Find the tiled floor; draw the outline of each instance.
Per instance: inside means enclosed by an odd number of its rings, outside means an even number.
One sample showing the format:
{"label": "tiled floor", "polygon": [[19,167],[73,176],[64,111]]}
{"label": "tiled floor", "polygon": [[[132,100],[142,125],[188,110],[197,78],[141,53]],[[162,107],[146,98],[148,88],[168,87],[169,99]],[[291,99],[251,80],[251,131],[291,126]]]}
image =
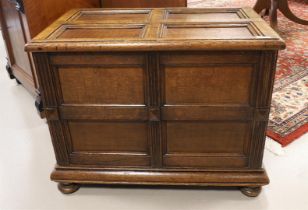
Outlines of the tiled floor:
{"label": "tiled floor", "polygon": [[4,47],[0,38],[0,210],[9,209],[85,209],[126,210],[130,209],[139,210],[165,210],[199,210],[203,209],[254,210],[308,210],[308,134],[286,148],[284,156],[277,156],[265,150],[264,163],[272,183],[266,187],[258,198],[250,198],[243,196],[238,190],[220,190],[180,189],[158,189],[90,187],[81,188],[77,193],[67,196],[63,195],[58,191],[55,183],[49,180],[49,175],[55,163],[49,132],[45,121],[39,118],[33,104],[35,100],[26,92],[22,86],[18,86],[14,80],[9,80],[5,70]]}

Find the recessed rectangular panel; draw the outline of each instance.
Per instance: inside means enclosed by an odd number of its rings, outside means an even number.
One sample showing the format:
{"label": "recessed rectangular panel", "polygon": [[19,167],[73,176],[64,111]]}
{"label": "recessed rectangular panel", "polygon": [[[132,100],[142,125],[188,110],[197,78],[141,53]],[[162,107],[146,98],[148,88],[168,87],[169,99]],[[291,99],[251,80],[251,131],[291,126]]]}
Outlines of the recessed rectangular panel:
{"label": "recessed rectangular panel", "polygon": [[192,168],[196,169],[197,168],[218,169],[238,168],[242,169],[247,167],[248,163],[248,157],[244,156],[234,155],[227,154],[227,155],[222,154],[214,156],[185,155],[177,154],[172,154],[168,155],[164,155],[163,162],[164,167],[167,168]]}
{"label": "recessed rectangular panel", "polygon": [[192,12],[186,11],[188,12],[169,12],[167,18],[165,18],[169,21],[180,21],[185,22],[200,21],[214,21],[236,19],[240,19],[240,18],[236,11],[232,12],[204,12],[190,11]]}
{"label": "recessed rectangular panel", "polygon": [[139,23],[141,22],[145,22],[149,19],[151,11],[152,10],[106,10],[104,11],[81,11],[79,15],[71,21],[75,22],[82,21],[83,21],[91,23],[103,22],[104,23],[118,23],[122,22],[124,23],[131,22],[135,22]]}
{"label": "recessed rectangular panel", "polygon": [[165,25],[162,30],[161,38],[166,39],[183,39],[187,40],[198,39],[250,39],[255,37],[251,32],[246,24],[198,24],[192,25],[178,24],[170,25]]}
{"label": "recessed rectangular panel", "polygon": [[190,154],[195,153],[199,154],[202,153],[205,155],[208,153],[229,153],[244,154],[244,146],[249,137],[249,124],[245,122],[166,122],[166,146],[167,154],[172,153],[186,153]]}
{"label": "recessed rectangular panel", "polygon": [[167,66],[164,68],[165,92],[165,104],[215,104],[219,103],[228,104],[249,104],[251,90],[253,67],[249,65],[236,66],[234,65],[218,65],[214,66],[186,67],[172,67]]}
{"label": "recessed rectangular panel", "polygon": [[109,122],[73,122],[69,122],[69,129],[71,134],[72,142],[73,152],[98,152],[102,153],[104,152],[127,153],[131,152],[140,153],[148,153],[147,124],[143,123]]}
{"label": "recessed rectangular panel", "polygon": [[92,67],[68,67],[66,68],[59,68],[59,72],[60,82],[64,103],[75,104],[73,103],[80,104],[145,104],[144,93],[144,69],[140,67],[114,68]]}
{"label": "recessed rectangular panel", "polygon": [[103,0],[102,3],[102,7],[105,8],[144,8],[171,7],[186,7],[187,5],[187,0]]}
{"label": "recessed rectangular panel", "polygon": [[50,37],[50,39],[63,40],[99,40],[99,41],[103,40],[107,40],[130,39],[135,39],[142,38],[144,34],[145,30],[145,26],[141,25],[137,25],[115,26],[111,26],[105,25],[104,27],[100,26],[76,26],[68,25],[56,32],[55,34]]}

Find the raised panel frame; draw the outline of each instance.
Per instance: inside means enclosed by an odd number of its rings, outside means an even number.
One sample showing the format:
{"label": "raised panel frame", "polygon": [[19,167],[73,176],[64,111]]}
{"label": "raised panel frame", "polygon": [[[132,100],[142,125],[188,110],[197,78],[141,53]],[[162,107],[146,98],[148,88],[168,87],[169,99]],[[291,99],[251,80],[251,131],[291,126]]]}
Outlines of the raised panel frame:
{"label": "raised panel frame", "polygon": [[[234,20],[248,19],[251,18],[258,18],[258,16],[250,12],[244,10],[240,8],[184,8],[186,9],[178,8],[174,8],[170,9],[167,9],[164,18],[164,20],[175,21],[183,21],[179,18],[170,18],[171,15],[187,15],[185,14],[191,15],[189,14],[196,15],[203,15],[201,14],[211,15],[217,13],[221,15],[222,14],[233,14],[236,18],[235,17]],[[199,19],[193,19],[189,21],[193,22],[204,21],[208,21],[208,19],[206,20],[198,18]],[[228,16],[227,20],[233,19]],[[215,21],[214,19],[210,19],[211,21]],[[186,19],[185,19],[186,23],[188,20]],[[221,21],[221,19],[220,19],[216,21]],[[216,16],[215,19],[217,18]]]}
{"label": "raised panel frame", "polygon": [[[84,9],[72,10],[63,16],[47,29],[36,37],[31,44],[27,45],[26,49],[30,51],[39,51],[43,49],[37,46],[44,44],[44,50],[49,52],[60,51],[79,51],[83,50],[88,51],[117,51],[121,50],[130,51],[190,50],[190,48],[197,50],[221,50],[226,48],[234,50],[248,50],[252,47],[257,50],[262,50],[283,48],[284,44],[280,37],[270,29],[262,19],[251,8],[242,8],[224,9],[220,8],[202,9],[190,9],[184,8],[172,9],[168,8],[164,9],[155,8],[151,9],[125,9],[121,10],[117,9],[106,9],[102,10],[94,9]],[[121,26],[123,30],[127,30],[132,27],[143,27],[140,32],[139,36],[127,37],[125,42],[119,38],[107,37],[100,39],[90,36],[83,36],[83,39],[77,39],[68,43],[66,39],[57,39],[56,37],[64,31],[66,26],[73,27],[77,27],[81,26],[91,28],[109,28]],[[168,27],[180,27],[190,32],[189,28],[201,29],[206,28],[212,30],[216,33],[223,29],[230,30],[235,36],[223,37],[217,38],[213,36],[209,37],[189,37],[190,34],[186,37],[179,38],[175,37],[161,37]],[[207,15],[208,14],[233,14],[238,18],[220,18],[200,19],[186,17],[182,19],[169,19],[170,13],[186,15],[193,14]],[[77,19],[83,16],[84,14],[102,17],[107,14],[119,15],[119,20],[112,19],[88,20],[82,21]],[[146,17],[140,19],[136,18],[131,19],[122,17],[138,14],[144,14]],[[96,30],[96,36],[100,37],[105,34]],[[151,42],[151,50],[148,49]],[[242,35],[246,32],[246,36]]]}
{"label": "raised panel frame", "polygon": [[[53,138],[61,141],[62,146],[56,149],[57,152],[63,154],[63,157],[59,157],[58,163],[63,166],[67,165],[76,167],[81,165],[88,166],[101,162],[101,164],[96,164],[99,168],[110,167],[124,167],[131,168],[135,167],[148,168],[151,164],[152,143],[148,135],[145,140],[148,145],[148,149],[145,153],[124,151],[120,152],[115,151],[111,152],[95,152],[87,151],[77,152],[72,149],[73,142],[69,127],[69,122],[83,122],[85,123],[93,121],[100,122],[141,122],[146,123],[149,114],[147,108],[148,104],[147,73],[148,72],[146,62],[147,57],[142,54],[138,54],[134,53],[130,54],[125,53],[121,54],[107,53],[103,54],[95,53],[84,55],[83,53],[75,54],[65,53],[59,56],[52,54],[46,55],[46,63],[49,67],[49,82],[52,87],[54,98],[52,103],[53,105],[46,108],[46,116],[49,122],[51,128],[55,123],[63,136],[53,136]],[[139,104],[135,106],[131,105],[121,105],[81,104],[64,104],[59,76],[59,68],[69,67],[74,68],[76,64],[75,60],[79,61],[78,66],[89,67],[110,67],[112,66],[121,68],[134,67],[139,67],[143,69],[144,75],[143,79],[145,80],[143,84],[144,94],[144,104]],[[151,129],[148,124],[146,133],[150,133]],[[70,56],[76,57],[74,59],[63,59],[63,57],[70,58]],[[110,64],[104,65],[106,58]],[[135,116],[131,114],[135,112]],[[115,117],[116,112],[118,115]],[[55,129],[53,132],[56,133]]]}
{"label": "raised panel frame", "polygon": [[[222,40],[220,39],[229,40],[244,40],[267,39],[272,39],[264,35],[256,26],[253,22],[236,22],[232,23],[228,22],[218,22],[220,23],[211,22],[197,23],[199,22],[185,23],[176,23],[168,22],[166,23],[162,23],[158,39],[165,40],[207,40],[205,39],[212,40]],[[195,29],[205,29],[214,31],[216,28],[215,36],[209,37],[207,33],[199,34],[200,35],[204,35],[204,37],[196,37],[196,35],[191,34],[184,37],[175,37],[174,33],[170,38],[167,37],[169,29],[176,29],[180,30],[181,29],[185,30],[189,29],[190,32]],[[231,31],[225,31],[221,37],[218,36],[221,30],[234,30],[234,32],[239,29],[245,29],[247,34],[246,33],[245,37],[243,31],[237,35],[231,35],[234,33]],[[226,35],[230,35],[229,37]]]}
{"label": "raised panel frame", "polygon": [[[257,64],[261,56],[251,52],[228,52],[227,56],[222,58],[220,52],[189,52],[192,54],[186,53],[161,53],[160,58],[161,94],[162,108],[162,137],[163,167],[169,169],[183,167],[189,169],[193,168],[206,169],[214,169],[218,167],[231,168],[249,168],[250,148],[252,139],[254,114],[254,108],[256,105],[255,97],[257,93],[257,86],[259,70]],[[219,65],[251,66],[252,70],[251,79],[252,82],[249,88],[249,104],[231,104],[226,107],[226,105],[218,104],[167,104],[165,97],[165,86],[164,69],[168,67],[209,67]],[[167,122],[197,122],[201,123],[206,122],[236,123],[237,122],[246,123],[249,128],[248,134],[243,144],[243,153],[192,153],[169,153],[167,149]],[[246,62],[242,63],[244,59]]]}
{"label": "raised panel frame", "polygon": [[[205,118],[201,118],[192,111],[192,115],[188,114],[191,118],[183,119],[180,118],[175,120],[187,120],[198,121],[202,120],[233,121],[244,121],[249,123],[251,127],[251,137],[249,142],[247,142],[247,156],[239,154],[230,155],[226,154],[200,155],[196,158],[209,158],[209,162],[230,160],[236,158],[238,164],[228,170],[255,170],[261,167],[263,152],[266,126],[269,114],[271,90],[267,87],[272,84],[274,80],[274,74],[275,62],[271,62],[277,58],[277,51],[264,51],[266,52],[251,53],[252,57],[248,57],[247,61],[253,62],[257,62],[256,69],[256,83],[254,87],[256,101],[249,107],[231,107],[222,110],[224,114],[204,114],[205,113],[212,113],[216,110],[219,111],[219,106],[215,107],[198,107],[196,113],[203,112]],[[177,60],[173,60],[169,53],[166,54],[153,52],[144,54],[145,58],[145,66],[147,74],[147,91],[152,92],[147,97],[147,107],[138,107],[137,117],[128,118],[124,117],[116,120],[123,121],[136,121],[137,118],[142,121],[148,122],[149,127],[148,132],[148,136],[151,140],[149,146],[150,154],[118,154],[126,160],[118,165],[114,164],[94,165],[99,168],[124,168],[128,170],[136,168],[152,169],[167,171],[178,168],[164,166],[164,156],[168,158],[178,158],[172,154],[164,154],[164,123],[169,120],[173,120],[175,116],[181,117],[175,111],[175,115],[170,117],[170,107],[163,107],[163,101],[161,71],[161,65],[166,65],[166,55],[171,64]],[[83,112],[86,108],[78,112],[80,107],[76,107],[75,110],[63,111],[61,106],[60,95],[57,89],[57,78],[55,75],[54,65],[58,65],[63,61],[62,56],[73,56],[69,52],[58,57],[47,53],[34,53],[35,61],[39,63],[39,68],[44,70],[38,75],[45,84],[42,97],[45,104],[45,110],[51,132],[56,154],[58,164],[62,167],[91,167],[89,160],[92,156],[97,161],[111,161],[115,158],[117,154],[95,154],[87,153],[80,154],[76,153],[72,153],[67,127],[67,120],[90,119],[93,114],[92,110]],[[202,167],[194,165],[180,170],[193,170],[204,171],[218,169],[213,165]],[[242,57],[229,52],[224,58],[217,57],[216,63],[223,62],[226,57],[231,56],[234,63],[239,63]],[[100,110],[101,116],[91,120],[113,120],[112,117],[108,117],[105,112],[107,110]],[[202,59],[192,53],[191,58],[193,62]],[[185,63],[185,60],[180,58],[178,64]],[[213,60],[211,56],[203,61],[205,62]],[[91,63],[90,60],[85,59],[85,62]],[[183,109],[183,107],[175,107],[178,109]],[[133,61],[130,57],[127,61]],[[186,158],[192,158],[185,154]],[[79,164],[85,161],[83,165]],[[140,164],[137,166],[133,164]]]}
{"label": "raised panel frame", "polygon": [[[200,68],[204,67],[209,68],[218,66],[220,67],[227,66],[234,67],[238,66],[245,67],[251,67],[252,71],[251,78],[251,83],[249,89],[250,90],[249,97],[249,102],[247,105],[243,104],[230,104],[230,108],[235,108],[242,107],[240,108],[255,107],[256,105],[256,100],[257,88],[259,69],[258,62],[260,59],[260,55],[252,52],[247,51],[241,52],[230,51],[223,56],[221,56],[220,52],[208,52],[204,53],[200,52],[176,53],[172,54],[168,53],[162,53],[160,56],[160,62],[159,66],[160,70],[161,90],[161,97],[162,105],[166,109],[168,109],[168,106],[174,104],[167,104],[166,100],[165,91],[165,70],[167,67],[192,68]],[[201,107],[208,106],[212,107],[218,105],[217,108],[219,108],[222,104],[192,104],[190,105],[197,105]],[[187,105],[185,104],[177,104],[180,105]],[[247,62],[243,62],[244,59]]]}
{"label": "raised panel frame", "polygon": [[67,20],[70,22],[75,24],[87,22],[83,20],[79,20],[84,16],[89,15],[110,15],[114,17],[116,17],[118,14],[123,15],[131,16],[136,15],[144,15],[145,17],[141,20],[131,20],[131,18],[126,18],[122,20],[118,18],[106,18],[99,20],[96,19],[93,23],[106,23],[111,24],[118,23],[116,24],[123,23],[134,23],[134,24],[138,23],[140,24],[149,22],[152,14],[152,9],[141,9],[135,10],[127,9],[115,10],[117,9],[114,9],[110,10],[96,11],[90,10],[86,10],[80,11],[76,13],[71,17]]}
{"label": "raised panel frame", "polygon": [[[67,40],[72,41],[101,41],[105,39],[108,40],[112,40],[110,39],[116,40],[116,39],[120,40],[124,39],[129,40],[134,40],[143,39],[147,30],[147,25],[143,24],[126,24],[102,25],[98,24],[86,25],[78,24],[80,25],[64,25],[62,26],[52,34],[47,39],[54,41],[63,41]],[[98,30],[96,31],[103,30],[108,31],[113,29],[118,31],[117,35],[118,34],[123,34],[123,37],[114,38],[112,37],[107,38],[99,37],[80,38],[85,36],[81,33],[81,37],[71,37],[61,38],[64,34],[69,32],[71,30],[85,30],[83,29],[87,29],[88,33],[94,35],[99,35],[99,33],[90,33],[90,30]],[[129,30],[138,32],[137,34],[131,37],[127,36],[125,37],[124,29],[125,30]],[[120,30],[124,30],[121,33]],[[103,32],[102,35],[106,35]],[[75,34],[76,36],[76,32],[71,35]]]}

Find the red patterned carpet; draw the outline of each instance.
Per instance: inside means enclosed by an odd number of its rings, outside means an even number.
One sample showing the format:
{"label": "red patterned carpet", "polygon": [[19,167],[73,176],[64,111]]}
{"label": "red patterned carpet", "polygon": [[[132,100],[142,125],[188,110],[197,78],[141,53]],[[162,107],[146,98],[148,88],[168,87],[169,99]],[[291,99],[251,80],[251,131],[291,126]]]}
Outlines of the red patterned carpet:
{"label": "red patterned carpet", "polygon": [[[286,50],[280,52],[277,67],[270,119],[267,135],[278,142],[284,147],[308,131],[308,26],[299,25],[288,20],[279,12],[278,17],[279,33],[286,42],[287,46]],[[253,7],[255,0],[189,0],[188,6],[200,8],[203,7]],[[303,19],[308,20],[308,0],[289,0],[289,4],[292,11],[298,16]]]}

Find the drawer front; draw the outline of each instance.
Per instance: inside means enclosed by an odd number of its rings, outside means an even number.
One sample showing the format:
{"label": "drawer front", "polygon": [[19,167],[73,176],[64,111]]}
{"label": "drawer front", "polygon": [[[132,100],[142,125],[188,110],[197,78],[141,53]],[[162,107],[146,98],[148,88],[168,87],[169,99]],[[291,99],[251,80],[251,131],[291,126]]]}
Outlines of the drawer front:
{"label": "drawer front", "polygon": [[163,54],[160,58],[160,72],[162,80],[161,88],[162,102],[162,122],[163,162],[164,167],[169,168],[243,168],[248,167],[249,161],[249,149],[251,141],[253,122],[253,114],[254,98],[256,94],[256,88],[255,87],[257,75],[256,65],[258,57],[251,53],[246,54],[242,53],[231,53],[225,54],[211,53],[203,54],[199,53],[185,54]]}
{"label": "drawer front", "polygon": [[85,55],[81,54],[69,54],[55,55],[50,58],[57,83],[59,103],[59,114],[65,129],[68,146],[69,162],[72,165],[94,165],[98,167],[149,167],[151,163],[151,139],[148,138],[149,126],[147,122],[147,109],[148,103],[146,99],[147,93],[146,83],[147,79],[147,69],[145,63],[145,56],[138,54],[118,54],[112,53],[108,54],[98,54],[94,53]]}

